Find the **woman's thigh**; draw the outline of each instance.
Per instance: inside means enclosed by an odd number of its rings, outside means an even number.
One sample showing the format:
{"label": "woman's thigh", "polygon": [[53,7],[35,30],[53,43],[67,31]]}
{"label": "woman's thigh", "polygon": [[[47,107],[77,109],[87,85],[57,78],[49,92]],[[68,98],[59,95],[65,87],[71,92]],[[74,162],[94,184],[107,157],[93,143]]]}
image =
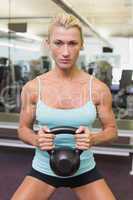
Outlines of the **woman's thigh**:
{"label": "woman's thigh", "polygon": [[55,188],[42,181],[30,176],[27,176],[12,197],[11,200],[48,200],[52,193],[54,192]]}
{"label": "woman's thigh", "polygon": [[116,200],[116,199],[112,193],[110,189],[104,180],[105,179],[102,179],[95,181],[91,183],[87,184],[83,186],[77,187],[72,189],[76,194],[79,199],[82,200],[86,199],[87,200]]}

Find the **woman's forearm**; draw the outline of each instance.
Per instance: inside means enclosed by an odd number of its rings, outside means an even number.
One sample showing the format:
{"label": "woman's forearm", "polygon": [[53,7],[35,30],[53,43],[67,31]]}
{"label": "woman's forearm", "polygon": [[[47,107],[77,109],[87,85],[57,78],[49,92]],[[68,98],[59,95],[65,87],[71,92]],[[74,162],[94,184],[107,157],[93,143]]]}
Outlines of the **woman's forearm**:
{"label": "woman's forearm", "polygon": [[21,127],[23,128],[19,128],[18,131],[18,136],[20,139],[21,140],[24,142],[33,146],[37,146],[37,135],[32,129],[25,127]]}
{"label": "woman's forearm", "polygon": [[108,142],[114,140],[116,137],[117,139],[117,129],[115,128],[108,128],[104,130],[99,131],[101,132],[96,133],[92,133],[91,136],[92,145],[96,145],[102,143]]}

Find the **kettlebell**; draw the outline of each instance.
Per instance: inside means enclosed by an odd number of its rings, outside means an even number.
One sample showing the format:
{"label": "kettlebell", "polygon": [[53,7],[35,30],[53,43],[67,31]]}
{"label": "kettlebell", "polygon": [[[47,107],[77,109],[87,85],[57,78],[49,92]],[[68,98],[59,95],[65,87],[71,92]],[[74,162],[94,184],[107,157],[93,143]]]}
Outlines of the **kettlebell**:
{"label": "kettlebell", "polygon": [[[82,152],[82,150],[76,149],[74,149],[68,146],[63,146],[65,147],[58,147],[53,149],[49,151],[48,152],[50,156],[50,166],[53,171],[56,175],[62,176],[64,177],[73,175],[78,169],[80,165],[80,155]],[[62,126],[61,127],[57,127],[53,128],[50,129],[51,133],[56,134],[54,135],[61,134],[75,134],[75,131],[78,129],[74,127]]]}

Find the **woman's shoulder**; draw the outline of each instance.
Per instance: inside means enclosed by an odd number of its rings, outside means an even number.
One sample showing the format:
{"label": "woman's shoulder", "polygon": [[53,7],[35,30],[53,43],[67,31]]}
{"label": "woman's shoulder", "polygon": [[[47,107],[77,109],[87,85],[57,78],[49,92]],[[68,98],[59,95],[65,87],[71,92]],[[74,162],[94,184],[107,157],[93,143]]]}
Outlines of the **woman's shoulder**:
{"label": "woman's shoulder", "polygon": [[39,82],[40,81],[47,79],[47,75],[48,77],[47,73],[43,74],[37,76],[33,79],[28,81],[23,87],[24,89],[31,90],[36,90],[38,88]]}
{"label": "woman's shoulder", "polygon": [[92,76],[93,80],[93,83],[94,89],[95,87],[98,91],[99,89],[99,93],[101,91],[109,90],[109,88],[106,83],[105,83],[102,81],[98,79],[94,76]]}
{"label": "woman's shoulder", "polygon": [[23,87],[23,90],[27,90],[32,91],[36,88],[36,82],[37,82],[36,78],[28,81],[27,81]]}
{"label": "woman's shoulder", "polygon": [[111,99],[112,98],[111,95],[110,89],[108,87],[105,83],[98,79],[94,76],[91,78],[93,78],[92,81],[92,91],[93,99],[96,105],[99,105],[101,101],[101,100],[106,99],[107,101]]}

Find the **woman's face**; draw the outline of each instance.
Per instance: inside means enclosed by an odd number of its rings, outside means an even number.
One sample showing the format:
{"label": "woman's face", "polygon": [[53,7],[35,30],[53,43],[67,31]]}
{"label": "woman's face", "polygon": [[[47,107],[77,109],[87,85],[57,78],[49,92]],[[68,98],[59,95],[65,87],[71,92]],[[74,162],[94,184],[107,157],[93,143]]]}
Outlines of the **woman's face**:
{"label": "woman's face", "polygon": [[52,56],[55,62],[56,66],[60,68],[61,69],[68,69],[74,67],[77,59],[79,55],[80,50],[82,46],[82,43],[79,29],[75,27],[73,27],[66,29],[65,27],[59,26],[54,26],[51,31],[49,41],[48,39],[48,44],[52,54]]}

